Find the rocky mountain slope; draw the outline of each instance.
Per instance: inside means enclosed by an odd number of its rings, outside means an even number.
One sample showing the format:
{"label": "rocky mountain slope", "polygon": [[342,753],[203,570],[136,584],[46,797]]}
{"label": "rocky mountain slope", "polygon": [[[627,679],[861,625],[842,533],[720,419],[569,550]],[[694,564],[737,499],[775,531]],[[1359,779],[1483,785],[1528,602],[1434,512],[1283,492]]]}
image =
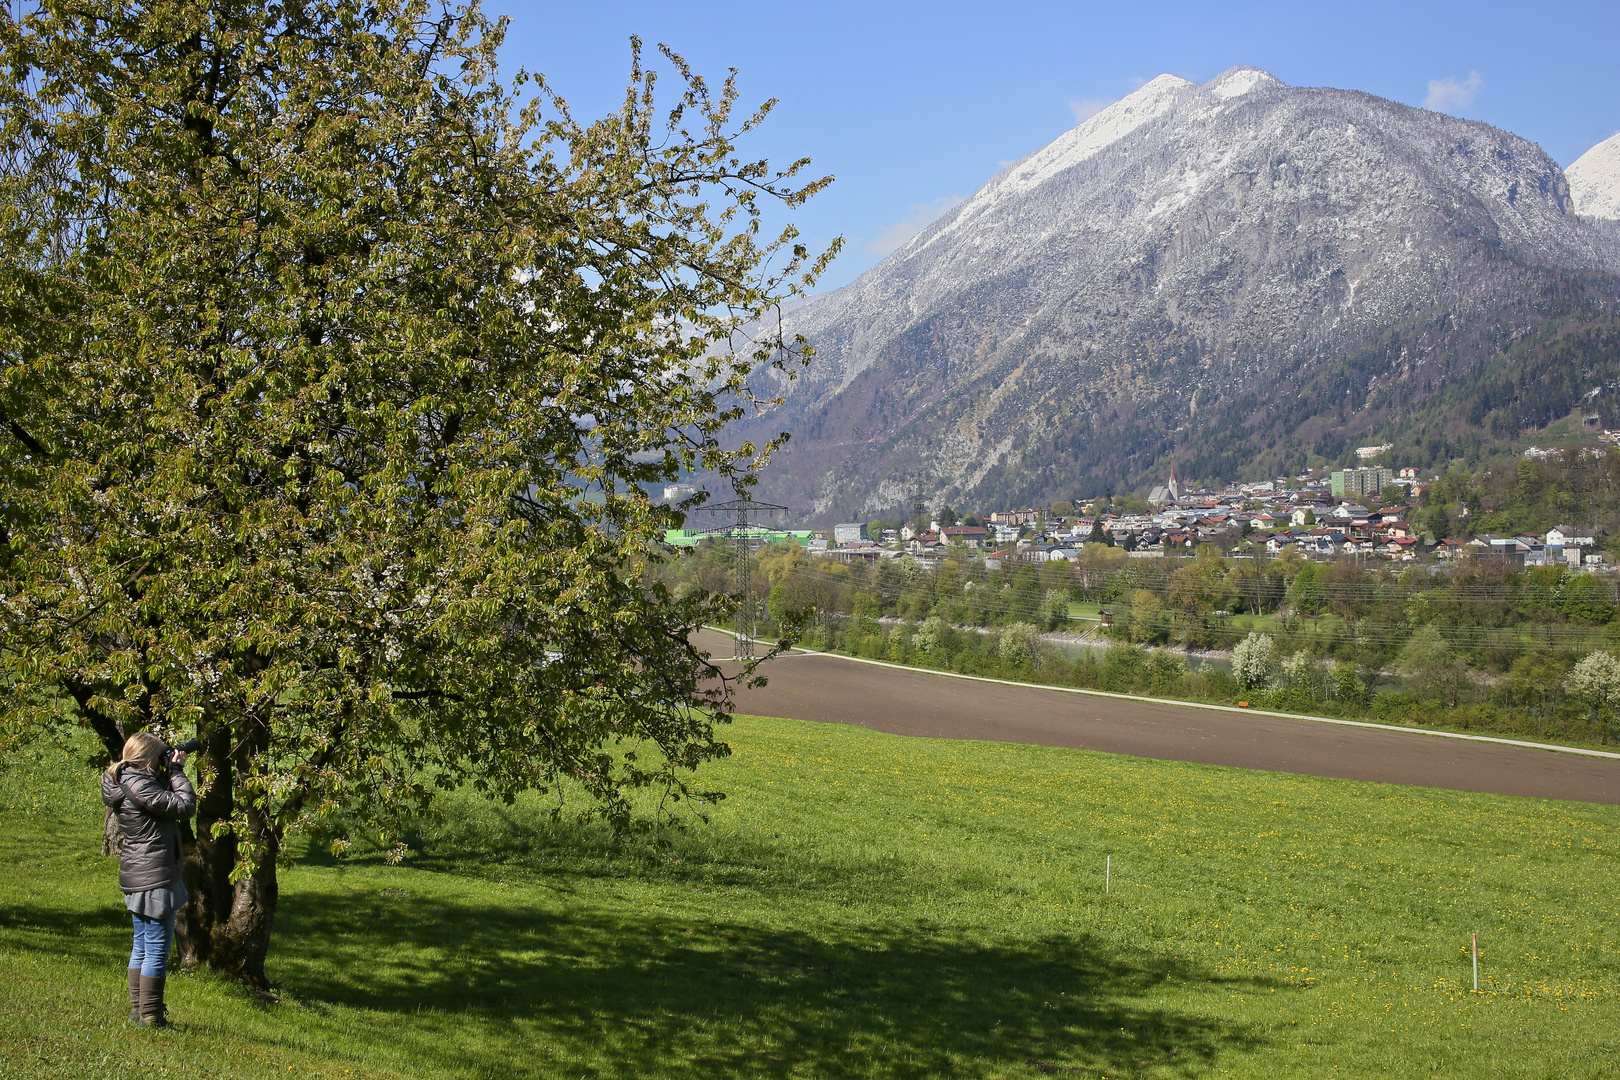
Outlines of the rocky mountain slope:
{"label": "rocky mountain slope", "polygon": [[1577,213],[1586,216],[1608,219],[1620,219],[1620,134],[1616,134],[1594,146],[1568,167],[1566,174]]}
{"label": "rocky mountain slope", "polygon": [[918,479],[932,501],[963,497],[982,504],[1058,498],[1144,484],[1175,460],[1183,477],[1258,475],[1334,449],[1440,386],[1454,369],[1495,353],[1548,319],[1620,308],[1620,227],[1576,213],[1564,172],[1535,144],[1491,127],[1345,90],[1289,87],[1255,68],[1235,68],[1202,86],[1164,74],[1011,167],[851,285],[811,299],[789,317],[819,350],[807,374],[778,388],[787,403],[743,433],[786,428],[795,434],[759,492],[813,520],[870,515],[906,504]]}

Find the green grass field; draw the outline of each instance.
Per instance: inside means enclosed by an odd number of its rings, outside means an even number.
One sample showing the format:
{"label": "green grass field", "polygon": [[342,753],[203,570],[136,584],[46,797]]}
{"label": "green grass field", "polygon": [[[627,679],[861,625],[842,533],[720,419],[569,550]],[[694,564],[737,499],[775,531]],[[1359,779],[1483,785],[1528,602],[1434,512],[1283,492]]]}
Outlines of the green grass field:
{"label": "green grass field", "polygon": [[1103,605],[1093,602],[1071,601],[1068,606],[1068,616],[1071,620],[1095,622],[1099,619]]}
{"label": "green grass field", "polygon": [[[404,867],[306,857],[285,874],[271,969],[279,1004],[200,974],[170,980],[177,1032],[141,1032],[124,1023],[125,924],[111,862],[96,855],[100,816],[92,778],[49,761],[0,776],[0,1077],[772,1077],[1299,1076],[1620,1077],[1620,808],[1421,790],[1022,746],[908,739],[842,726],[744,718],[730,733],[737,755],[715,773],[732,798],[663,859],[617,852],[594,830],[550,824],[541,806],[453,802]],[[1481,934],[1481,994],[1471,992],[1469,932]],[[1104,860],[1112,856],[1113,894],[1104,895]]]}

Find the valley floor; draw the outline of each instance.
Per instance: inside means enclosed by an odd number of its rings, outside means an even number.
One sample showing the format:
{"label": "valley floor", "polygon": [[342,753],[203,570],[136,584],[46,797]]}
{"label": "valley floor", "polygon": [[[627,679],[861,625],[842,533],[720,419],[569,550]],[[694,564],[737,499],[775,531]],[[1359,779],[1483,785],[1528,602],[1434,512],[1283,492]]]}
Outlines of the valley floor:
{"label": "valley floor", "polygon": [[[618,851],[593,829],[553,822],[538,801],[507,808],[458,797],[417,839],[406,866],[305,854],[285,874],[270,970],[281,999],[272,1003],[202,974],[175,976],[170,996],[177,1032],[130,1029],[122,982],[128,933],[111,862],[95,854],[101,818],[91,773],[51,757],[0,771],[0,1077],[749,1077],[1319,1076],[1620,1077],[1620,807],[1414,788],[1012,744],[904,738],[850,726],[742,717],[726,735],[737,751],[712,777],[731,797],[662,857]],[[1480,934],[1480,992],[1472,991],[1469,933]]]}
{"label": "valley floor", "polygon": [[[1558,748],[1553,744],[1293,714],[959,675],[836,654],[797,651],[770,659],[759,668],[767,685],[738,691],[738,707],[751,712],[806,720],[854,724],[894,734],[1030,743],[1220,765],[1489,793],[1620,804],[1620,753],[1614,748]],[[726,656],[731,641],[707,630],[697,640],[712,656]],[[735,676],[740,666],[721,659],[719,667]]]}

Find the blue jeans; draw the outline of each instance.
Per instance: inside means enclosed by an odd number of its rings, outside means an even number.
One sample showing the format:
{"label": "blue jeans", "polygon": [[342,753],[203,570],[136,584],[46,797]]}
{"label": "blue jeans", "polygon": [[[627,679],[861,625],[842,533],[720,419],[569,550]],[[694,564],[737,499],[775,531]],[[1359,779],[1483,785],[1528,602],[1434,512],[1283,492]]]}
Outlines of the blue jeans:
{"label": "blue jeans", "polygon": [[175,912],[162,919],[153,919],[133,914],[133,946],[129,964],[129,968],[139,968],[143,976],[156,977],[164,976],[173,939],[175,922]]}

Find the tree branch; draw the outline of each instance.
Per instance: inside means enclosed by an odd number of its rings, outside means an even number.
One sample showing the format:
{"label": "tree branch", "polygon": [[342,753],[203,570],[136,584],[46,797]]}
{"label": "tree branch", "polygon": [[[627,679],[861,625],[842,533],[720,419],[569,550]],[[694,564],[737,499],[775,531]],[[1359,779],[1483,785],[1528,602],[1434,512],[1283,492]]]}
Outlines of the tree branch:
{"label": "tree branch", "polygon": [[8,431],[33,454],[48,458],[50,454],[44,445],[7,414],[0,412],[0,421],[3,421]]}

